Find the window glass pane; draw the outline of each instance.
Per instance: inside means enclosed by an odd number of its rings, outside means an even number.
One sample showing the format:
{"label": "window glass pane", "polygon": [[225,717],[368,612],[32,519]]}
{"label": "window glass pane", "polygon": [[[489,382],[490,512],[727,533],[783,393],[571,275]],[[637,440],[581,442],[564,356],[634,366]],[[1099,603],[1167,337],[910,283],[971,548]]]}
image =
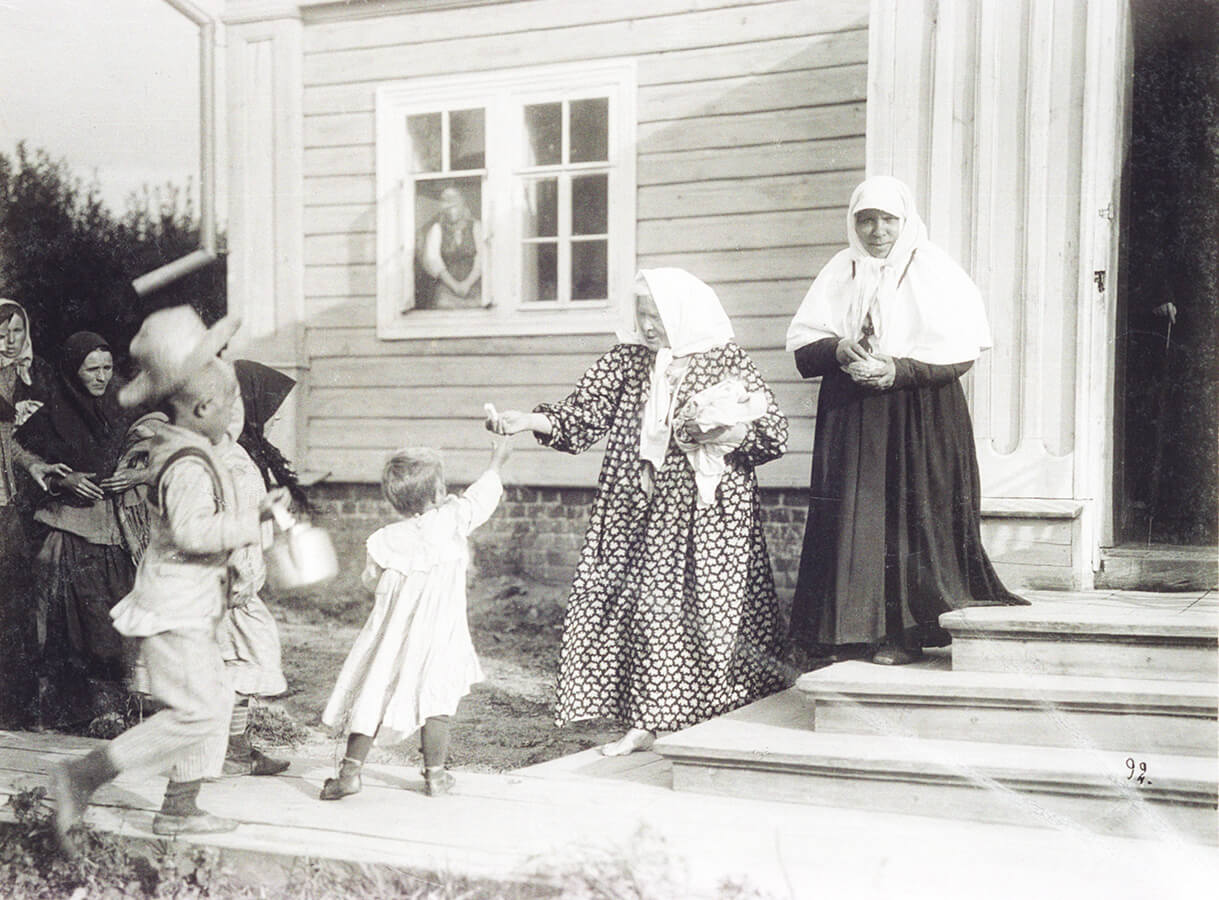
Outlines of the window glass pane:
{"label": "window glass pane", "polygon": [[572,242],[572,285],[571,295],[573,300],[604,300],[608,297],[607,280],[607,241],[603,240]]}
{"label": "window glass pane", "polygon": [[608,98],[597,98],[585,100],[574,101],[570,103],[570,162],[608,161]]}
{"label": "window glass pane", "polygon": [[[415,309],[475,308],[482,305],[481,248],[478,244],[481,214],[483,184],[480,176],[462,178],[416,180],[415,185],[415,220],[417,228],[415,240]],[[445,280],[442,273],[463,286],[462,292],[455,292]]]}
{"label": "window glass pane", "polygon": [[597,174],[596,175],[578,176],[572,178],[572,233],[578,235],[607,234],[607,204],[608,174]]}
{"label": "window glass pane", "polygon": [[485,120],[484,109],[477,109],[450,111],[450,168],[456,170],[485,168]]}
{"label": "window glass pane", "polygon": [[557,164],[561,162],[562,140],[561,122],[562,110],[562,103],[550,103],[525,106],[526,154],[525,164],[528,166]]}
{"label": "window glass pane", "polygon": [[523,234],[525,238],[538,237],[555,237],[558,232],[558,183],[556,178],[551,178],[524,182],[525,202],[523,206]]}
{"label": "window glass pane", "polygon": [[531,243],[523,245],[522,287],[522,299],[525,303],[557,300],[557,244],[550,242],[544,243]]}
{"label": "window glass pane", "polygon": [[441,136],[442,130],[441,119],[442,113],[425,114],[408,116],[407,121],[408,135],[412,150],[413,162],[413,171],[418,173],[442,171]]}

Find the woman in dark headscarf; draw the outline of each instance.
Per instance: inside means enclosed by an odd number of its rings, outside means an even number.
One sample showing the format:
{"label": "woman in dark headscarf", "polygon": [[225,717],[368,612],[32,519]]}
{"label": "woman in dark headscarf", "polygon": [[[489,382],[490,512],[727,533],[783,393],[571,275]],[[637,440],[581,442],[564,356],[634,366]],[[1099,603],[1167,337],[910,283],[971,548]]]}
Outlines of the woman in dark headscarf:
{"label": "woman in dark headscarf", "polygon": [[244,425],[237,442],[247,452],[258,468],[268,489],[277,485],[287,488],[295,504],[303,510],[309,510],[311,506],[289,461],[265,436],[265,428],[278,411],[296,384],[291,377],[273,368],[251,360],[238,359],[234,364],[243,405]]}
{"label": "woman in dark headscarf", "polygon": [[29,675],[33,636],[32,621],[27,614],[30,604],[30,552],[28,531],[28,487],[23,470],[41,483],[49,468],[43,461],[23,451],[14,439],[14,430],[40,407],[55,376],[52,367],[34,354],[29,318],[24,308],[12,300],[0,299],[0,685],[0,728],[24,725],[35,685]]}
{"label": "woman in dark headscarf", "polygon": [[56,382],[47,401],[15,434],[20,445],[48,462],[62,464],[69,470],[47,477],[47,492],[33,518],[50,529],[39,553],[36,567],[37,599],[36,625],[39,648],[39,720],[44,725],[81,723],[108,709],[105,701],[118,695],[122,677],[122,643],[110,620],[109,609],[131,589],[135,568],[123,541],[112,498],[143,478],[143,473],[133,469],[114,471],[130,416],[117,403],[118,384],[113,381],[113,356],[106,340],[93,332],[77,332],[64,343]]}

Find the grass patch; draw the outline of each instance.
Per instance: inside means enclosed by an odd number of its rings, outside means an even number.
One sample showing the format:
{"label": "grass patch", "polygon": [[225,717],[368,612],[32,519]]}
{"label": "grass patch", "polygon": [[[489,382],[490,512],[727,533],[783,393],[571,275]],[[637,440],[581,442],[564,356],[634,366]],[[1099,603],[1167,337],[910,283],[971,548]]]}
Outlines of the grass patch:
{"label": "grass patch", "polygon": [[254,743],[282,747],[296,748],[307,741],[311,735],[309,730],[291,717],[280,707],[261,703],[252,703],[249,712],[249,734]]}

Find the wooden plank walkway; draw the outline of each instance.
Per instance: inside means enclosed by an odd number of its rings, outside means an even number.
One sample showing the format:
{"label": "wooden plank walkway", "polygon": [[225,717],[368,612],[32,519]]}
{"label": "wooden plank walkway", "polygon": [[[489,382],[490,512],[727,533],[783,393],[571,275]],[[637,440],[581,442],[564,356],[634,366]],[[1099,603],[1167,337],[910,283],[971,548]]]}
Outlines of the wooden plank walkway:
{"label": "wooden plank walkway", "polygon": [[[634,862],[662,854],[673,863],[675,897],[714,896],[714,887],[726,879],[743,881],[776,897],[870,898],[884,896],[951,898],[1055,896],[1122,898],[1198,896],[1200,886],[1219,882],[1219,853],[1211,848],[872,812],[677,793],[668,786],[669,766],[653,753],[609,760],[589,751],[516,772],[494,775],[458,772],[456,793],[443,798],[426,798],[417,771],[386,765],[368,765],[363,793],[332,804],[316,800],[321,781],[333,770],[329,761],[295,759],[288,775],[274,778],[224,778],[205,786],[201,801],[208,810],[242,821],[237,832],[196,839],[272,870],[304,857],[508,878],[544,877],[616,853]],[[0,805],[15,791],[44,784],[53,764],[98,745],[98,741],[50,734],[0,732]],[[100,790],[86,818],[93,827],[138,839],[151,839],[150,822],[164,788],[164,778],[126,776]]]}

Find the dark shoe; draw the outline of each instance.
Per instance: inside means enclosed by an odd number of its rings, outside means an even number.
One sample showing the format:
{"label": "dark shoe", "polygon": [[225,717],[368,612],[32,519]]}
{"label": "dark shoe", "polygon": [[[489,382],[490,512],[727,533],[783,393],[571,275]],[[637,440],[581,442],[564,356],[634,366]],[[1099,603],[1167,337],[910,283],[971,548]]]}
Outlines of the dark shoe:
{"label": "dark shoe", "polygon": [[200,834],[229,832],[236,829],[239,823],[235,820],[223,818],[207,813],[191,815],[175,815],[159,812],[154,817],[152,828],[153,833],[162,836],[173,836],[187,834]]}
{"label": "dark shoe", "polygon": [[68,856],[75,856],[79,849],[70,832],[80,821],[84,811],[88,805],[90,795],[74,776],[70,764],[56,766],[52,774],[52,789],[56,802],[53,823],[58,844],[62,852]]}
{"label": "dark shoe", "polygon": [[360,773],[356,771],[348,774],[341,774],[337,777],[327,778],[319,795],[321,800],[337,800],[350,795],[358,793],[362,788],[362,779]]}
{"label": "dark shoe", "polygon": [[266,776],[277,775],[287,770],[290,765],[289,761],[272,758],[253,748],[248,745],[235,747],[231,741],[222,769],[222,774],[227,776],[242,775]]}
{"label": "dark shoe", "polygon": [[252,749],[250,754],[251,766],[251,774],[257,776],[272,776],[281,774],[289,768],[290,764],[288,760],[277,759],[266,755],[256,749]]}
{"label": "dark shoe", "polygon": [[925,657],[921,648],[909,648],[895,645],[881,647],[872,657],[872,662],[879,665],[895,666],[906,665],[919,661]]}
{"label": "dark shoe", "polygon": [[450,793],[455,784],[455,779],[447,770],[441,769],[437,771],[424,771],[425,793],[429,796],[437,796]]}

